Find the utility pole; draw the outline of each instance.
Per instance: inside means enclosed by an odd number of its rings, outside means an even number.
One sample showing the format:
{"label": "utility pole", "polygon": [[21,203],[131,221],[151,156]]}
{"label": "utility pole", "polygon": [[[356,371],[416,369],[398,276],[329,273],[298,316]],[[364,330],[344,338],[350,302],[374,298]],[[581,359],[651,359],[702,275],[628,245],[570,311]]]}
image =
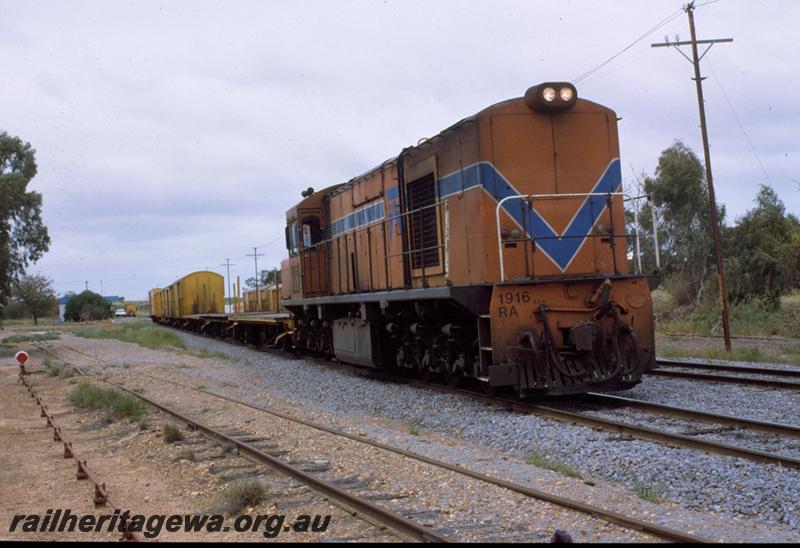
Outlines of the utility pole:
{"label": "utility pole", "polygon": [[255,265],[255,277],[256,291],[258,307],[259,311],[261,310],[261,298],[259,290],[259,273],[257,263],[257,258],[260,256],[264,256],[264,254],[257,254],[257,247],[253,247],[255,253],[246,255],[254,257]]}
{"label": "utility pole", "polygon": [[[714,242],[717,267],[724,338],[726,351],[731,352],[731,338],[724,269],[721,248],[721,242],[719,225],[712,173],[702,83],[705,78],[700,75],[700,61],[715,43],[728,43],[733,42],[732,38],[697,40],[694,19],[694,2],[690,2],[684,8],[688,16],[691,37],[691,41],[679,41],[651,44],[651,47],[673,47],[693,65],[699,111],[700,125],[703,144],[708,193],[711,212],[712,230]],[[692,51],[692,58],[687,57],[678,47],[690,44]],[[698,56],[698,44],[709,44],[702,54]]]}
{"label": "utility pole", "polygon": [[88,281],[85,281],[85,290],[88,290]]}
{"label": "utility pole", "polygon": [[230,303],[233,304],[233,296],[231,286],[230,271],[230,267],[236,265],[230,263],[230,259],[226,257],[226,263],[220,266],[226,266],[227,270],[227,278],[228,294],[230,299]]}

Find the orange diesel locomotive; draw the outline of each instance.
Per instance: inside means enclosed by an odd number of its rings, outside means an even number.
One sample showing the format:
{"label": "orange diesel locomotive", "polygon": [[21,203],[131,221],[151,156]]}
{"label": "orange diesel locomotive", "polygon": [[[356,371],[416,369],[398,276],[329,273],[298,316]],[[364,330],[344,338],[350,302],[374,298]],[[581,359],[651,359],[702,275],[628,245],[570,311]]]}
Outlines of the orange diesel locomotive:
{"label": "orange diesel locomotive", "polygon": [[653,314],[647,277],[629,273],[628,236],[625,226],[616,112],[579,97],[570,83],[548,83],[530,88],[523,97],[498,103],[407,149],[374,169],[346,183],[303,193],[304,200],[287,212],[286,241],[289,256],[282,264],[282,303],[294,316],[293,345],[300,351],[325,353],[346,362],[379,368],[414,370],[424,379],[441,377],[453,386],[470,377],[490,393],[499,387],[514,387],[521,395],[566,394],[631,387],[654,362]]}

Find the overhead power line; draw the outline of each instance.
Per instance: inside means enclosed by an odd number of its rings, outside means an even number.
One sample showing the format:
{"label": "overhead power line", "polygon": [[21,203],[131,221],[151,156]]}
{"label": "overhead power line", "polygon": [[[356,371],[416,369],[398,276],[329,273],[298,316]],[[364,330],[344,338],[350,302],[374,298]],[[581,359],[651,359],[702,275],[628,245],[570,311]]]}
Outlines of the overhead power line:
{"label": "overhead power line", "polygon": [[741,121],[732,103],[728,97],[723,87],[721,82],[713,68],[709,58],[707,63],[712,74],[719,88],[739,127],[746,139],[769,185],[772,186],[772,183],[768,173],[749,135]]}
{"label": "overhead power line", "polygon": [[678,9],[660,22],[630,43],[617,53],[595,67],[587,71],[573,79],[572,83],[576,84],[590,76],[620,56],[647,37],[659,29],[668,24],[678,17],[683,13],[683,9]]}

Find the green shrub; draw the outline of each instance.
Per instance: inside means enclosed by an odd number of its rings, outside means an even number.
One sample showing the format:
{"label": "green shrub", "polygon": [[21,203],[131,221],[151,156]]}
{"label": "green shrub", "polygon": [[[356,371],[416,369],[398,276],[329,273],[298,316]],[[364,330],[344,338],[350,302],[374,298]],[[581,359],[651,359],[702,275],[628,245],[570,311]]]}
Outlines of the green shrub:
{"label": "green shrub", "polygon": [[131,420],[139,420],[146,412],[146,407],[139,399],[134,396],[115,389],[107,389],[99,387],[86,381],[81,381],[72,391],[70,395],[70,401],[77,407],[88,409],[104,409],[108,411],[111,417],[127,418]]}
{"label": "green shrub", "polygon": [[670,312],[675,306],[671,295],[666,291],[662,289],[656,289],[651,294],[653,310],[654,314],[658,317],[664,316]]}
{"label": "green shrub", "polygon": [[532,452],[526,456],[523,460],[528,464],[553,471],[568,477],[577,478],[583,478],[579,470],[565,463],[558,461],[552,459],[540,452]]}
{"label": "green shrub", "polygon": [[800,294],[793,293],[782,298],[780,308],[778,315],[779,317],[778,324],[781,335],[794,338],[800,338]]}
{"label": "green shrub", "polygon": [[181,338],[172,332],[146,321],[138,321],[105,327],[92,327],[76,330],[75,334],[81,337],[97,339],[114,339],[134,343],[147,348],[156,349],[169,346],[184,349],[185,345]]}
{"label": "green shrub", "polygon": [[72,367],[67,364],[63,363],[53,363],[48,359],[43,363],[48,376],[52,377],[71,378],[74,374]]}
{"label": "green shrub", "polygon": [[727,352],[723,347],[708,347],[689,351],[683,346],[665,345],[660,347],[658,352],[659,356],[667,358],[685,358],[708,359],[728,360],[758,362],[768,363],[775,362],[783,364],[784,360],[775,358],[762,352],[758,347],[752,346],[734,346],[731,352]]}
{"label": "green shrub", "polygon": [[6,337],[1,341],[5,344],[12,344],[26,342],[43,342],[60,339],[60,333],[55,331],[49,331],[42,334],[27,335],[23,334],[15,335]]}
{"label": "green shrub", "polygon": [[637,480],[634,484],[634,490],[638,497],[648,502],[659,503],[663,501],[663,497],[659,490],[653,487],[647,485]]}
{"label": "green shrub", "polygon": [[65,320],[74,322],[107,319],[113,317],[113,312],[111,304],[100,295],[88,290],[86,290],[80,293],[72,295],[66,305],[65,310]]}
{"label": "green shrub", "polygon": [[[755,336],[764,336],[781,335],[791,337],[800,337],[800,304],[789,303],[776,310],[768,300],[756,298],[737,303],[729,303],[729,314],[732,335]],[[719,303],[715,300],[711,303],[692,308],[675,309],[669,314],[669,318],[663,318],[658,321],[658,331],[668,333],[685,333],[722,335],[722,327]]]}

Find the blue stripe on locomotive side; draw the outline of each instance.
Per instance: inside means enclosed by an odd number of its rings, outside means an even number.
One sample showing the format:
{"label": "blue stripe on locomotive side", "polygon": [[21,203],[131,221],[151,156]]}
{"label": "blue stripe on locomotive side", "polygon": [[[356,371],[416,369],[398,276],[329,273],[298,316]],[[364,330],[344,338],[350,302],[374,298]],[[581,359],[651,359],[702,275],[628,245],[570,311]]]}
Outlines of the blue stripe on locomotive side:
{"label": "blue stripe on locomotive side", "polygon": [[[588,196],[583,201],[570,223],[562,234],[557,234],[540,214],[523,200],[512,200],[503,204],[503,208],[549,258],[563,270],[567,268],[589,235],[593,227],[607,206],[607,196]],[[477,188],[481,188],[497,202],[508,197],[521,195],[491,162],[480,162],[448,174],[440,178],[437,185],[439,199]],[[384,202],[377,203],[349,214],[333,222],[330,227],[333,236],[385,219]],[[622,182],[620,162],[618,158],[611,161],[590,192],[601,194],[616,193]],[[386,201],[393,201],[399,199],[399,188],[395,186],[386,189]],[[389,222],[389,231],[392,238],[394,222]]]}

